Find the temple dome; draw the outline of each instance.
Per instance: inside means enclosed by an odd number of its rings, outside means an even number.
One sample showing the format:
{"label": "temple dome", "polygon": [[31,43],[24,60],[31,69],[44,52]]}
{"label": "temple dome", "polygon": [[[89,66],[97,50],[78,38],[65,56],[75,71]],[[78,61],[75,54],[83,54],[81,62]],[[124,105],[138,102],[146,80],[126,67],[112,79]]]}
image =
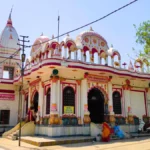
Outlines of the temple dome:
{"label": "temple dome", "polygon": [[[98,33],[93,30],[91,26],[90,29],[91,30],[81,32],[76,38],[76,43],[77,47],[82,49],[83,47],[84,41],[87,36],[91,37],[95,37],[101,41],[103,41],[105,44],[105,49],[108,49],[107,41]],[[89,41],[88,43],[90,44]]]}
{"label": "temple dome", "polygon": [[50,39],[48,38],[50,37],[45,36],[42,34],[41,36],[36,39],[32,47],[30,54],[32,57],[38,54],[43,48],[43,46],[47,45],[45,44],[48,43]]}
{"label": "temple dome", "polygon": [[18,35],[15,29],[12,25],[11,15],[10,13],[6,26],[2,32],[0,36],[0,47],[4,48],[13,49],[19,49],[19,45],[17,45],[18,41]]}

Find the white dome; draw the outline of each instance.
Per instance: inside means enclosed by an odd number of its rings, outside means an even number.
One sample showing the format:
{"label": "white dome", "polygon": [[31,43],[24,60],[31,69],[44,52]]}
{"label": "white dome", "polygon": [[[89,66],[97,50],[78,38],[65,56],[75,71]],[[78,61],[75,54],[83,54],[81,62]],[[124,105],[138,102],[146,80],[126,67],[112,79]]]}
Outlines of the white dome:
{"label": "white dome", "polygon": [[7,22],[7,25],[6,26],[2,32],[0,38],[0,43],[1,47],[11,49],[19,49],[19,46],[17,45],[18,41],[18,35],[15,29],[12,25],[11,17],[10,16]]}

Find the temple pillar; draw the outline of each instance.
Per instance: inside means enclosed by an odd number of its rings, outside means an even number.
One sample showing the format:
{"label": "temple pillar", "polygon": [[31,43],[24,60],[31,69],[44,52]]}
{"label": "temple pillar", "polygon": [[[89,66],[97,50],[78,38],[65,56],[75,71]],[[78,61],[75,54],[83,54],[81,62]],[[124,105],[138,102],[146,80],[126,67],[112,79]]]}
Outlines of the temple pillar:
{"label": "temple pillar", "polygon": [[129,124],[133,124],[134,123],[132,111],[131,104],[130,90],[131,89],[124,89],[124,93],[125,107],[125,115]]}
{"label": "temple pillar", "polygon": [[111,66],[114,67],[114,59],[115,58],[111,57]]}
{"label": "temple pillar", "polygon": [[109,99],[108,104],[110,114],[114,114],[113,107],[112,93],[112,83],[110,82],[108,82],[108,95]]}
{"label": "temple pillar", "polygon": [[56,100],[58,110],[57,111],[60,116],[61,114],[60,109],[61,105],[60,107],[61,94],[61,87],[60,80],[58,80],[56,86],[56,91],[57,89],[56,94],[56,98],[57,102]]}
{"label": "temple pillar", "polygon": [[29,85],[29,87],[28,91],[29,89],[28,94],[29,92],[28,97],[28,110],[30,108],[31,104],[31,87]]}
{"label": "temple pillar", "polygon": [[81,81],[79,80],[75,81],[77,82],[77,103],[76,104],[77,110],[78,124],[81,124]]}
{"label": "temple pillar", "polygon": [[109,115],[110,123],[113,124],[115,123],[115,119],[114,115],[113,106],[112,93],[112,83],[110,82],[108,82],[108,96],[109,100],[108,101]]}
{"label": "temple pillar", "polygon": [[130,90],[126,89],[124,89],[124,93],[125,105],[125,116],[128,116],[129,113],[131,113],[131,107],[130,94]]}
{"label": "temple pillar", "polygon": [[40,82],[39,83],[39,96],[38,107],[38,111],[41,118],[43,115],[43,105],[44,93],[44,89],[42,81]]}
{"label": "temple pillar", "polygon": [[86,77],[85,80],[84,78],[81,82],[81,119],[83,119],[83,123],[85,124],[89,124],[91,121],[89,116],[88,105],[87,99],[88,85]]}
{"label": "temple pillar", "polygon": [[121,68],[121,60],[119,58],[119,68]]}
{"label": "temple pillar", "polygon": [[105,59],[105,64],[109,65],[108,64],[108,56],[106,56]]}
{"label": "temple pillar", "polygon": [[74,51],[74,60],[77,60],[77,51]]}
{"label": "temple pillar", "polygon": [[64,58],[67,58],[67,48],[64,47]]}
{"label": "temple pillar", "polygon": [[81,50],[81,61],[84,61],[84,52],[85,51]]}
{"label": "temple pillar", "polygon": [[57,80],[54,76],[51,81],[51,102],[50,117],[50,122],[48,122],[52,125],[55,124],[59,124],[58,112],[57,107],[58,109],[57,103],[58,105],[57,100],[57,95],[58,97],[57,93],[57,89],[58,91],[57,86],[57,82],[58,78]]}

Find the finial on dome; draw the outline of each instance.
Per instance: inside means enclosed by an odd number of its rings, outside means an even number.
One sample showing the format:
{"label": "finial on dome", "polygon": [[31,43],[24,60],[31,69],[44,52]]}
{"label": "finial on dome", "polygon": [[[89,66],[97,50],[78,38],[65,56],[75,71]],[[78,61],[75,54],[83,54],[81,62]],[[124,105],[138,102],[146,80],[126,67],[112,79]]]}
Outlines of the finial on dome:
{"label": "finial on dome", "polygon": [[54,35],[52,35],[52,39],[54,39]]}
{"label": "finial on dome", "polygon": [[13,6],[12,7],[8,18],[7,25],[8,25],[12,26],[11,14],[12,14]]}
{"label": "finial on dome", "polygon": [[67,36],[69,36],[69,33],[67,33]]}
{"label": "finial on dome", "polygon": [[93,31],[92,27],[90,27],[90,31]]}
{"label": "finial on dome", "polygon": [[111,44],[111,48],[113,48],[113,44]]}
{"label": "finial on dome", "polygon": [[42,31],[41,36],[43,36],[43,32]]}

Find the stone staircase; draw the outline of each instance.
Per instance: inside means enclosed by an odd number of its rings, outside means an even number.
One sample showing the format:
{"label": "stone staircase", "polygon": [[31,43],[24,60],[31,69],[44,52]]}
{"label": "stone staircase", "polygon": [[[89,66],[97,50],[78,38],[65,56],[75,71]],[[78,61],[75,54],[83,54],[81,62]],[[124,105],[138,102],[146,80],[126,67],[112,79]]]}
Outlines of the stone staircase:
{"label": "stone staircase", "polygon": [[[35,127],[34,122],[27,122],[29,123],[22,122],[21,125],[21,136],[33,136],[35,132]],[[2,137],[5,138],[12,140],[17,140],[18,138],[20,126],[20,123],[18,123],[15,127],[8,131],[4,133],[3,133]]]}
{"label": "stone staircase", "polygon": [[17,136],[19,132],[19,130],[17,130],[15,131],[5,137],[8,139],[15,140],[19,139],[18,138],[18,136]]}
{"label": "stone staircase", "polygon": [[[19,132],[20,124],[19,122],[15,127],[3,133],[2,136],[3,138],[7,138],[13,140],[13,139],[17,139],[17,136]],[[25,122],[21,122],[21,126],[22,128],[25,124]]]}

